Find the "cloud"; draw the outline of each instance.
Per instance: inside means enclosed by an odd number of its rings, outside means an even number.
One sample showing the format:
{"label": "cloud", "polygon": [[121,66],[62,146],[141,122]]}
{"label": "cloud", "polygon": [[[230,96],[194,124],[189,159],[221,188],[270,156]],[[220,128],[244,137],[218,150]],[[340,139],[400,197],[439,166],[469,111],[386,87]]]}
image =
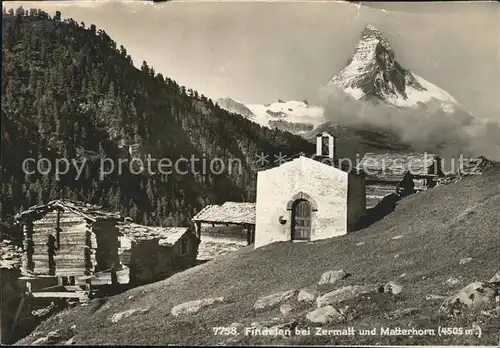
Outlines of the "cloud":
{"label": "cloud", "polygon": [[477,2],[483,3],[488,2],[494,3],[495,1],[472,0],[459,2],[422,2],[418,3],[416,2],[412,3],[408,2],[388,2],[382,1],[378,2],[364,1],[352,1],[346,0],[356,6],[361,6],[366,9],[377,10],[386,13],[390,12],[411,13],[424,13],[447,12],[453,11],[455,12],[463,10],[463,5],[470,5],[471,2],[474,6],[478,6]]}
{"label": "cloud", "polygon": [[375,127],[388,130],[398,135],[402,141],[411,145],[418,151],[438,152],[442,157],[469,156],[484,156],[495,160],[500,159],[500,126],[490,121],[479,119],[471,119],[468,111],[457,106],[452,114],[437,101],[428,103],[417,108],[396,108],[376,100],[357,100],[335,86],[328,86],[319,90],[317,103],[323,106],[325,111],[325,118],[343,126],[356,126]]}

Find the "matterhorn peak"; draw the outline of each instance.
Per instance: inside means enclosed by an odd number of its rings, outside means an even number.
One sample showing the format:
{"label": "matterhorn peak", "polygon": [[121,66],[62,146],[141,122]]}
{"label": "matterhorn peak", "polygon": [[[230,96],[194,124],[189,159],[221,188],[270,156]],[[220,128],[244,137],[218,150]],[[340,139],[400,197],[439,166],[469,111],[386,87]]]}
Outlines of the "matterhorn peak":
{"label": "matterhorn peak", "polygon": [[453,112],[454,108],[458,103],[453,97],[443,90],[401,66],[397,60],[389,42],[385,35],[374,26],[369,24],[362,29],[360,39],[356,45],[354,53],[346,66],[330,80],[329,84],[338,87],[356,99],[368,99],[381,101],[392,106],[401,107],[416,107],[431,101],[436,100],[441,103],[443,110]]}
{"label": "matterhorn peak", "polygon": [[362,31],[362,35],[364,34],[368,34],[383,35],[380,30],[378,30],[375,26],[371,24],[367,24]]}
{"label": "matterhorn peak", "polygon": [[361,35],[361,39],[357,46],[362,46],[368,41],[374,46],[379,44],[385,48],[386,50],[390,51],[392,50],[389,42],[382,32],[377,29],[376,27],[371,24],[367,24],[363,29]]}
{"label": "matterhorn peak", "polygon": [[361,35],[362,37],[366,35],[379,36],[384,36],[381,31],[377,29],[374,25],[370,24],[367,24],[363,29],[361,32]]}
{"label": "matterhorn peak", "polygon": [[378,31],[378,30],[375,26],[371,24],[367,24],[364,29],[365,30]]}

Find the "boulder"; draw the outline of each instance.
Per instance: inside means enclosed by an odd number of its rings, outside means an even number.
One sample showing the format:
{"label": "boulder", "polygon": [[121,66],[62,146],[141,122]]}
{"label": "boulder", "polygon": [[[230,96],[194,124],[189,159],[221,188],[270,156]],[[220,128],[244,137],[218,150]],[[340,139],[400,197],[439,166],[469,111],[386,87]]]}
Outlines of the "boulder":
{"label": "boulder", "polygon": [[446,296],[430,294],[427,294],[426,296],[426,300],[441,300],[446,298]]}
{"label": "boulder", "polygon": [[329,305],[322,307],[318,308],[306,314],[306,319],[314,323],[324,324],[332,322],[340,322],[344,320],[344,317],[340,311]]}
{"label": "boulder", "polygon": [[150,309],[148,308],[150,307],[146,307],[142,308],[137,308],[128,310],[113,314],[113,315],[110,320],[111,320],[111,322],[115,323],[125,318],[129,317],[137,312],[144,312]]}
{"label": "boulder", "polygon": [[452,286],[456,285],[460,283],[460,280],[454,277],[451,277],[447,279],[445,283],[450,286]]}
{"label": "boulder", "polygon": [[480,338],[482,335],[482,330],[480,325],[479,325],[475,322],[473,322],[472,325],[473,334],[477,337]]}
{"label": "boulder", "polygon": [[218,343],[217,345],[220,346],[234,346],[238,343],[239,343],[242,338],[242,336],[233,336],[223,341]]}
{"label": "boulder", "polygon": [[52,331],[47,334],[47,337],[49,341],[57,341],[61,339],[61,335],[59,331],[60,330],[54,330],[56,331]]}
{"label": "boulder", "polygon": [[63,344],[67,345],[71,345],[75,344],[75,336],[72,337]]}
{"label": "boulder", "polygon": [[321,278],[318,284],[320,285],[327,284],[332,284],[336,282],[341,279],[345,278],[347,275],[345,271],[343,270],[339,270],[335,271],[328,271],[322,274]]}
{"label": "boulder", "polygon": [[455,314],[459,313],[463,309],[469,308],[480,304],[495,303],[495,298],[498,294],[498,290],[491,283],[473,282],[460,290],[455,294],[445,299],[440,308],[440,312]]}
{"label": "boulder", "polygon": [[256,328],[271,327],[280,324],[281,320],[280,318],[272,318],[272,319],[259,322],[252,322],[250,325],[251,328]]}
{"label": "boulder", "polygon": [[356,285],[352,286],[346,286],[327,293],[321,296],[316,299],[317,307],[322,307],[335,304],[339,302],[354,298],[362,294],[377,291],[377,287],[373,285]]}
{"label": "boulder", "polygon": [[314,302],[318,294],[318,292],[316,289],[310,288],[304,288],[299,291],[297,300],[300,302]]}
{"label": "boulder", "polygon": [[44,337],[41,337],[37,339],[30,344],[33,346],[40,345],[44,345],[48,344],[48,339],[45,335]]}
{"label": "boulder", "polygon": [[206,298],[198,300],[189,301],[175,306],[171,310],[171,314],[174,316],[178,316],[182,314],[194,314],[203,308],[213,305],[217,303],[221,303],[224,301],[224,297],[218,297],[216,298]]}
{"label": "boulder", "polygon": [[462,258],[459,262],[460,265],[463,265],[468,263],[472,261],[472,258],[470,257],[465,257],[467,258]]}
{"label": "boulder", "polygon": [[243,328],[244,326],[244,324],[238,322],[234,322],[230,324],[230,327],[234,327],[238,329],[238,330]]}
{"label": "boulder", "polygon": [[276,293],[263,297],[259,298],[254,305],[254,310],[259,310],[268,308],[276,306],[281,303],[289,299],[295,295],[296,291],[294,290],[288,290],[290,291],[285,291]]}
{"label": "boulder", "polygon": [[397,294],[401,293],[403,288],[402,286],[395,282],[391,281],[384,286],[384,293]]}
{"label": "boulder", "polygon": [[280,307],[280,311],[283,316],[285,316],[292,312],[294,308],[293,307],[292,305],[288,304],[282,304]]}
{"label": "boulder", "polygon": [[343,316],[345,321],[350,321],[360,317],[360,313],[354,308],[350,306],[345,306],[344,308],[339,310],[340,312]]}
{"label": "boulder", "polygon": [[490,283],[500,283],[500,271],[498,271],[493,275],[494,276],[487,281]]}
{"label": "boulder", "polygon": [[498,314],[498,310],[497,308],[493,308],[489,310],[483,310],[479,313],[482,315],[488,317],[496,317]]}
{"label": "boulder", "polygon": [[263,327],[264,325],[263,323],[259,322],[251,322],[250,327],[251,328],[256,328],[258,329]]}
{"label": "boulder", "polygon": [[47,333],[47,335],[39,338],[32,342],[31,345],[50,345],[58,343],[61,341],[62,337],[60,333],[60,330],[55,330]]}
{"label": "boulder", "polygon": [[297,326],[297,322],[294,320],[292,321],[291,321],[275,325],[270,327],[271,330],[295,330],[293,329]]}
{"label": "boulder", "polygon": [[385,317],[390,320],[397,319],[410,315],[412,315],[420,312],[420,309],[418,308],[407,308],[405,309],[399,309],[385,314]]}

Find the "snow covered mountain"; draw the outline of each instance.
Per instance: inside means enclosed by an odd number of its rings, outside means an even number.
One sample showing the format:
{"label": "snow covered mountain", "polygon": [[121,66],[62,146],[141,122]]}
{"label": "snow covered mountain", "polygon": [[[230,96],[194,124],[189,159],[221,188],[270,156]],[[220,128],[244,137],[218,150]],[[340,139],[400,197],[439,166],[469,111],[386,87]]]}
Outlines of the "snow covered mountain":
{"label": "snow covered mountain", "polygon": [[219,98],[216,102],[221,108],[226,110],[230,112],[239,114],[247,118],[251,119],[255,117],[251,110],[242,103],[227,97],[223,97],[225,98]]}
{"label": "snow covered mountain", "polygon": [[315,125],[323,122],[323,108],[309,105],[306,101],[283,101],[279,100],[273,103],[264,105],[258,104],[251,104],[246,106],[256,115],[256,122],[263,124],[267,124],[271,121],[280,120],[284,120],[290,122],[297,122],[314,124]]}
{"label": "snow covered mountain", "polygon": [[325,88],[320,88],[317,98],[320,104],[316,106],[311,105],[306,101],[279,101],[269,104],[245,104],[225,97],[218,104],[227,110],[241,114],[253,121],[267,127],[282,129],[311,140],[320,130],[328,130],[345,139],[345,154],[350,155],[353,149],[360,153],[364,151],[388,151],[392,149],[402,149],[406,146],[413,147],[421,151],[439,151],[450,148],[461,150],[470,145],[466,143],[478,133],[477,129],[487,129],[480,119],[476,118],[452,96],[447,92],[402,66],[397,60],[389,42],[385,36],[373,26],[369,25],[362,30],[360,39],[347,65],[330,80]]}
{"label": "snow covered mountain", "polygon": [[309,105],[307,101],[286,101],[279,100],[276,102],[268,104],[250,104],[246,105],[230,98],[219,98],[216,103],[221,107],[231,112],[237,113],[263,126],[285,130],[298,135],[303,135],[310,131],[316,126],[325,122],[323,114],[323,108]]}
{"label": "snow covered mountain", "polygon": [[[362,32],[361,38],[356,47],[355,52],[350,59],[348,65],[344,68],[330,80],[329,85],[335,85],[358,100],[377,100],[398,108],[419,107],[438,102],[442,110],[447,113],[453,113],[458,109],[463,110],[459,103],[447,92],[401,66],[396,59],[390,44],[385,36],[372,25],[367,25]],[[473,117],[468,111],[468,116]]]}

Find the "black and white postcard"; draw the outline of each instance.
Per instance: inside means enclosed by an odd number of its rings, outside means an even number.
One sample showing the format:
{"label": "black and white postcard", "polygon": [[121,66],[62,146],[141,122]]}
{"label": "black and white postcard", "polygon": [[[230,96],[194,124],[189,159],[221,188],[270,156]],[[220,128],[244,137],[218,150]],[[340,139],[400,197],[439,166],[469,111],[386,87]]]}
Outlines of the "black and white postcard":
{"label": "black and white postcard", "polygon": [[155,1],[3,1],[2,53],[0,236],[1,264],[1,343],[18,345],[251,346],[493,346],[499,345],[500,287],[500,5],[493,1],[404,2],[219,0]]}

